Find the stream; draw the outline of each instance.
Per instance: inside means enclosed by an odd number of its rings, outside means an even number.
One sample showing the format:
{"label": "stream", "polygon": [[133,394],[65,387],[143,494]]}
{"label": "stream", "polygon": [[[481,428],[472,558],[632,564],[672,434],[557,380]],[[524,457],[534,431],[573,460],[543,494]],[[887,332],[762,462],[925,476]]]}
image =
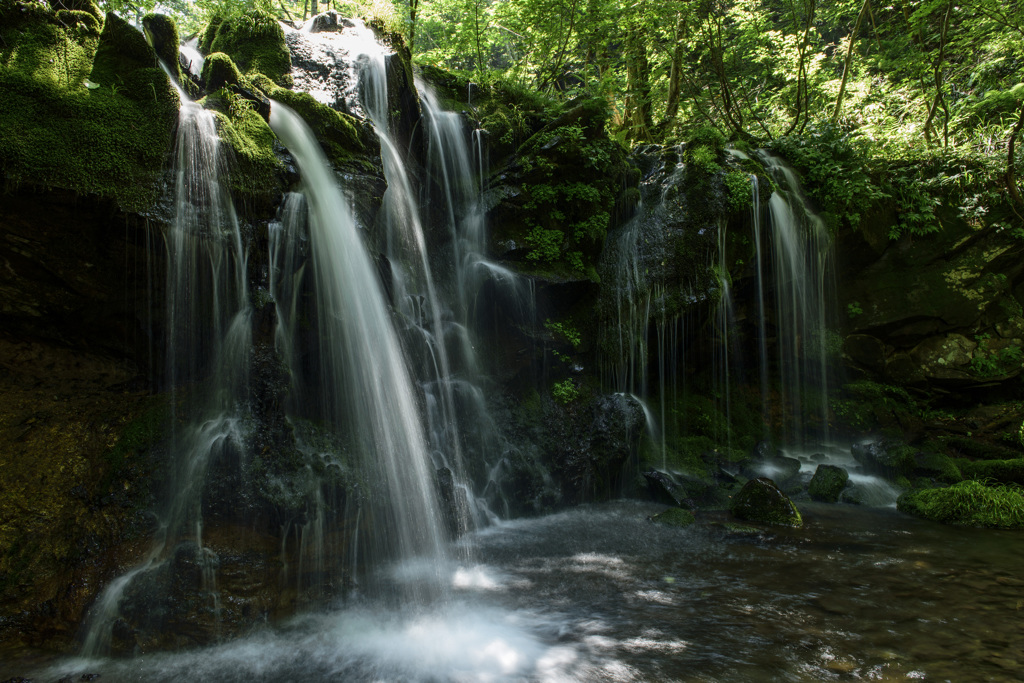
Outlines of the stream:
{"label": "stream", "polygon": [[[649,503],[621,501],[496,525],[463,538],[475,562],[444,566],[452,590],[432,603],[411,608],[400,603],[401,589],[391,604],[351,596],[344,604],[273,627],[259,626],[250,636],[200,650],[141,656],[130,660],[22,659],[19,672],[0,665],[0,678],[17,673],[40,683],[99,672],[103,681],[454,681],[801,681],[846,680],[1016,681],[1024,658],[1024,547],[1013,532],[946,527],[908,517],[890,509],[803,503],[804,529],[729,530],[725,513],[704,513],[686,530],[653,524],[646,519],[663,508]],[[436,578],[436,565],[408,560],[373,579],[394,585]]]}

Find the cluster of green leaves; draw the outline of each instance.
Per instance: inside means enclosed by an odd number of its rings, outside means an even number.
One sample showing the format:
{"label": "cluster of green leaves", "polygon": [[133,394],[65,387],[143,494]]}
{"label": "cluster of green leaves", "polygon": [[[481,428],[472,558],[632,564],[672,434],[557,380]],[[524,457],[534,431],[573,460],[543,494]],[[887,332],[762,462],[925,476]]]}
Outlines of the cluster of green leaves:
{"label": "cluster of green leaves", "polygon": [[573,325],[571,321],[552,321],[548,318],[544,324],[545,328],[554,335],[562,338],[574,348],[579,348],[582,340],[579,330]]}
{"label": "cluster of green leaves", "polygon": [[547,267],[566,267],[578,274],[584,274],[599,254],[609,227],[616,198],[612,186],[621,170],[623,151],[604,133],[601,116],[595,118],[592,101],[563,115],[559,122],[533,135],[520,149],[520,165],[522,170],[524,195],[522,223],[529,229],[524,238],[530,248],[526,258]]}
{"label": "cluster of green leaves", "polygon": [[1024,353],[1019,345],[1010,345],[997,350],[989,350],[990,335],[984,334],[976,336],[978,346],[971,358],[971,370],[980,377],[994,377],[1020,368]]}
{"label": "cluster of green leaves", "polygon": [[555,401],[564,404],[568,404],[577,399],[580,395],[580,390],[574,381],[570,377],[561,382],[554,383],[552,389],[552,396]]}
{"label": "cluster of green leaves", "polygon": [[834,229],[844,220],[853,227],[858,227],[863,209],[888,196],[872,178],[869,171],[870,145],[863,137],[845,127],[831,124],[811,127],[805,134],[782,137],[772,142],[772,148],[783,156],[800,171],[808,194],[817,204],[827,224]]}

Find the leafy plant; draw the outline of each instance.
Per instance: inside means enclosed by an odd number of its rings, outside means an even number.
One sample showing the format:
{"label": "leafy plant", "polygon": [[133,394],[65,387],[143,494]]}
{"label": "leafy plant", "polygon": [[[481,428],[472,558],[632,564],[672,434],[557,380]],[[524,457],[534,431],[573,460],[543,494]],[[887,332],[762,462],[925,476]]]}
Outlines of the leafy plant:
{"label": "leafy plant", "polygon": [[564,404],[570,403],[578,398],[580,394],[580,390],[571,378],[554,384],[552,390],[552,397],[558,402]]}

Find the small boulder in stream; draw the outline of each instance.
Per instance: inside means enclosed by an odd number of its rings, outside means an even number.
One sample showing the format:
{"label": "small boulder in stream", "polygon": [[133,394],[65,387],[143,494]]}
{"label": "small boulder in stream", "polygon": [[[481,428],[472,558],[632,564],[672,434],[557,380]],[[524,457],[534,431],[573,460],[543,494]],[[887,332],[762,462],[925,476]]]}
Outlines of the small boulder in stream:
{"label": "small boulder in stream", "polygon": [[692,512],[678,508],[669,508],[663,512],[649,517],[650,521],[673,527],[686,527],[692,525],[695,521],[695,517]]}
{"label": "small boulder in stream", "polygon": [[838,466],[823,464],[819,464],[808,486],[808,493],[814,501],[833,503],[838,501],[849,480],[849,473],[843,468]]}
{"label": "small boulder in stream", "polygon": [[800,513],[793,502],[779,489],[772,480],[763,477],[750,480],[734,497],[730,510],[733,515],[741,519],[754,522],[781,526],[800,527],[804,524]]}

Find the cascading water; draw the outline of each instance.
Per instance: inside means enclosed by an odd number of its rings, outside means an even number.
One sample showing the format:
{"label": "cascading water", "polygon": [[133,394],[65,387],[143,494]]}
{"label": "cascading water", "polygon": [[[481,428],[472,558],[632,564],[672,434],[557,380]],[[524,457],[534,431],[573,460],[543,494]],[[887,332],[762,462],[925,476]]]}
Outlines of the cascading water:
{"label": "cascading water", "polygon": [[[765,335],[769,326],[774,326],[777,349],[778,386],[787,427],[786,440],[793,445],[808,442],[825,443],[828,439],[828,314],[834,290],[831,280],[831,237],[822,219],[811,209],[794,172],[777,157],[762,151],[757,154],[779,188],[769,198],[770,235],[769,254],[762,254],[758,239],[758,294],[760,305],[759,334]],[[768,319],[764,299],[766,291],[773,291],[772,318]],[[813,414],[815,425],[804,424],[804,418]],[[766,356],[766,343],[759,339],[759,350]],[[762,367],[768,365],[762,357]],[[770,267],[770,281],[766,271]]]}
{"label": "cascading water", "polygon": [[[83,656],[105,655],[110,650],[113,625],[119,616],[122,600],[138,576],[160,565],[170,550],[183,541],[194,544],[211,608],[217,609],[216,579],[212,569],[217,559],[210,550],[203,547],[202,489],[211,458],[229,449],[243,449],[251,340],[251,312],[246,276],[247,259],[232,202],[220,182],[224,163],[213,114],[182,96],[176,145],[174,222],[166,231],[166,379],[169,384],[171,417],[169,497],[151,546],[142,563],[110,584],[99,596],[84,624]],[[180,396],[187,396],[188,410],[178,412]]]}
{"label": "cascading water", "polygon": [[412,383],[375,269],[357,231],[351,211],[313,134],[297,115],[282,104],[272,104],[271,127],[294,156],[304,180],[309,205],[310,249],[318,299],[320,359],[325,376],[321,385],[331,391],[325,398],[340,424],[357,425],[354,436],[364,466],[374,470],[386,487],[386,504],[377,511],[391,518],[379,527],[393,537],[385,542],[401,557],[443,558],[445,551],[445,536],[433,487],[434,473]]}

